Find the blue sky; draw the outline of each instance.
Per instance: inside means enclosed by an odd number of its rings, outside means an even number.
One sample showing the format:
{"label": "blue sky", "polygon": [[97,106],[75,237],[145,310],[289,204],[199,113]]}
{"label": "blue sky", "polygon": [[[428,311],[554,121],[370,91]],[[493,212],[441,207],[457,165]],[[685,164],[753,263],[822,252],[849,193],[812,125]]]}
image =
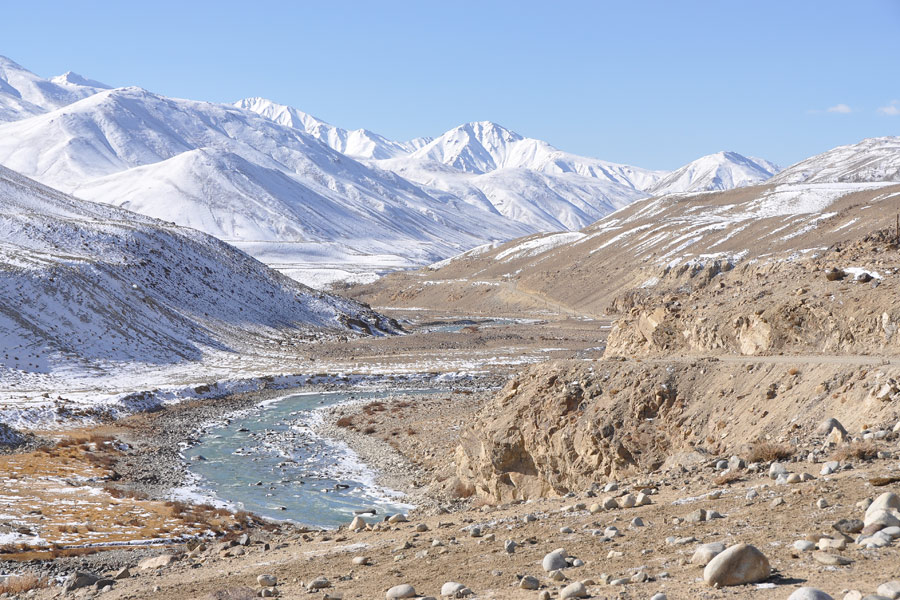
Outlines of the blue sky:
{"label": "blue sky", "polygon": [[248,96],[262,96],[294,106],[345,128],[365,127],[397,140],[436,134],[466,121],[490,120],[572,152],[652,168],[671,169],[704,154],[727,149],[788,164],[838,145],[877,135],[900,135],[900,0],[811,1],[661,1],[575,2],[485,1],[345,2],[156,0],[152,2],[43,1],[5,3],[0,28],[0,53],[45,77],[71,70],[116,86],[137,85],[165,95],[213,101],[231,101]]}

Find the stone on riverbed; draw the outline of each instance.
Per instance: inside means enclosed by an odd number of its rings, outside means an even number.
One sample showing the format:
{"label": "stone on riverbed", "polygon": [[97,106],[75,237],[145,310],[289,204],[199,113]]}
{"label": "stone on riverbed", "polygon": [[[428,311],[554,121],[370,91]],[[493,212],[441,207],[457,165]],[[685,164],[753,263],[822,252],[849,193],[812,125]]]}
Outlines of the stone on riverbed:
{"label": "stone on riverbed", "polygon": [[738,585],[762,581],[770,576],[771,570],[769,562],[765,555],[754,546],[742,543],[731,547],[715,556],[705,567],[703,576],[704,580],[708,585],[718,587]]}

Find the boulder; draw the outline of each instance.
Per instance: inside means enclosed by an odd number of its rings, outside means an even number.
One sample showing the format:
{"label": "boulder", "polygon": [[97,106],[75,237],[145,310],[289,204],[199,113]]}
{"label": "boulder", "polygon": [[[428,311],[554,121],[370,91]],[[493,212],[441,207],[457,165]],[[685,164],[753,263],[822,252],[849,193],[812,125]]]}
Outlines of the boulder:
{"label": "boulder", "polygon": [[892,492],[885,492],[876,498],[869,506],[866,510],[866,516],[873,512],[880,510],[891,510],[891,509],[900,511],[900,496]]}
{"label": "boulder", "polygon": [[714,542],[701,545],[695,551],[690,561],[694,565],[704,567],[717,555],[723,552],[726,548],[724,544],[720,542]]}
{"label": "boulder", "polygon": [[759,582],[769,577],[771,573],[771,568],[768,560],[765,555],[754,546],[747,544],[737,544],[716,555],[705,567],[703,577],[707,585],[718,587],[738,585]]}
{"label": "boulder", "polygon": [[445,582],[441,588],[441,596],[455,598],[462,598],[473,593],[465,585],[457,582]]}
{"label": "boulder", "polygon": [[417,596],[416,592],[412,585],[406,584],[400,584],[389,589],[385,595],[386,600],[396,600],[400,599],[413,598]]}
{"label": "boulder", "polygon": [[562,549],[558,549],[545,555],[542,561],[542,567],[547,572],[563,569],[568,567],[568,564],[566,560],[566,552]]}
{"label": "boulder", "polygon": [[563,600],[574,598],[583,598],[588,597],[588,593],[583,583],[579,582],[573,582],[565,587],[561,590],[559,598]]}
{"label": "boulder", "polygon": [[900,580],[894,580],[881,584],[877,589],[877,594],[893,600],[900,599]]}

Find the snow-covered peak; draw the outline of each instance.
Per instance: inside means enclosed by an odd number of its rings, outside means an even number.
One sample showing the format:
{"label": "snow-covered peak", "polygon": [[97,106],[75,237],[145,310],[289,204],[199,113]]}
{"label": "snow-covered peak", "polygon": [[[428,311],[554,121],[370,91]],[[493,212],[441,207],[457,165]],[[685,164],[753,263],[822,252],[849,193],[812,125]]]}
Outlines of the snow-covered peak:
{"label": "snow-covered peak", "polygon": [[86,87],[91,88],[97,91],[104,89],[112,89],[112,87],[104,83],[91,79],[85,77],[72,71],[68,71],[61,75],[51,78],[50,81],[58,85],[66,87]]}
{"label": "snow-covered peak", "polygon": [[254,112],[282,125],[304,131],[342,153],[357,159],[387,159],[408,154],[424,144],[420,138],[407,143],[390,140],[378,134],[365,129],[348,130],[335,126],[295,108],[273,102],[264,98],[252,97],[234,102],[236,107]]}
{"label": "snow-covered peak", "polygon": [[866,138],[855,144],[840,146],[802,161],[787,168],[772,179],[772,183],[823,183],[900,181],[900,137],[896,136]]}
{"label": "snow-covered peak", "polygon": [[652,195],[663,195],[673,193],[683,193],[725,190],[760,183],[772,177],[779,169],[775,164],[768,161],[750,158],[734,152],[722,151],[696,159],[671,173],[649,190]]}
{"label": "snow-covered peak", "polygon": [[639,190],[646,190],[667,173],[618,164],[564,152],[541,140],[525,137],[489,120],[464,124],[452,129],[411,154],[409,160],[439,162],[466,173],[483,174],[499,169],[512,168],[522,168],[550,174],[575,174],[615,183]]}
{"label": "snow-covered peak", "polygon": [[11,59],[0,56],[0,122],[17,120],[44,113],[69,104],[99,91],[104,84],[90,85],[86,83],[74,84],[75,78],[88,82],[85,78],[72,74],[72,82],[44,79],[26,69]]}

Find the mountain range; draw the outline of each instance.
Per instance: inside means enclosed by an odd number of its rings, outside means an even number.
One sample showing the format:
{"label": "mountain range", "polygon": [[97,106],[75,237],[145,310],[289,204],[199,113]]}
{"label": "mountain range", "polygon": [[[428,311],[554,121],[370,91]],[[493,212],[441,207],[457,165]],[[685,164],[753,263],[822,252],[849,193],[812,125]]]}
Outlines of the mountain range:
{"label": "mountain range", "polygon": [[572,155],[489,122],[468,123],[436,137],[397,142],[367,130],[343,130],[296,109],[254,97],[229,105],[168,98],[136,87],[114,88],[73,73],[45,80],[7,59],[0,59],[0,158],[0,164],[53,187],[85,199],[107,203],[204,231],[242,248],[303,282],[322,286],[339,279],[366,279],[389,270],[431,263],[483,243],[501,241],[536,232],[579,228],[650,194],[724,188],[761,182],[778,169],[772,164],[726,152],[672,174]]}
{"label": "mountain range", "polygon": [[[643,294],[680,293],[705,284],[721,272],[751,264],[764,271],[769,265],[813,258],[833,249],[830,256],[840,256],[840,249],[851,240],[878,240],[879,232],[890,232],[891,244],[885,243],[876,263],[862,264],[844,261],[833,264],[852,273],[891,274],[896,243],[896,218],[900,205],[900,137],[881,137],[839,147],[798,163],[762,184],[719,191],[688,192],[642,198],[578,231],[534,234],[502,244],[485,245],[411,273],[395,273],[354,291],[358,297],[375,305],[408,306],[447,311],[504,310],[511,306],[607,318],[609,313],[626,313]],[[741,289],[726,289],[719,293],[728,298],[741,298]],[[878,330],[880,320],[866,321]]]}

